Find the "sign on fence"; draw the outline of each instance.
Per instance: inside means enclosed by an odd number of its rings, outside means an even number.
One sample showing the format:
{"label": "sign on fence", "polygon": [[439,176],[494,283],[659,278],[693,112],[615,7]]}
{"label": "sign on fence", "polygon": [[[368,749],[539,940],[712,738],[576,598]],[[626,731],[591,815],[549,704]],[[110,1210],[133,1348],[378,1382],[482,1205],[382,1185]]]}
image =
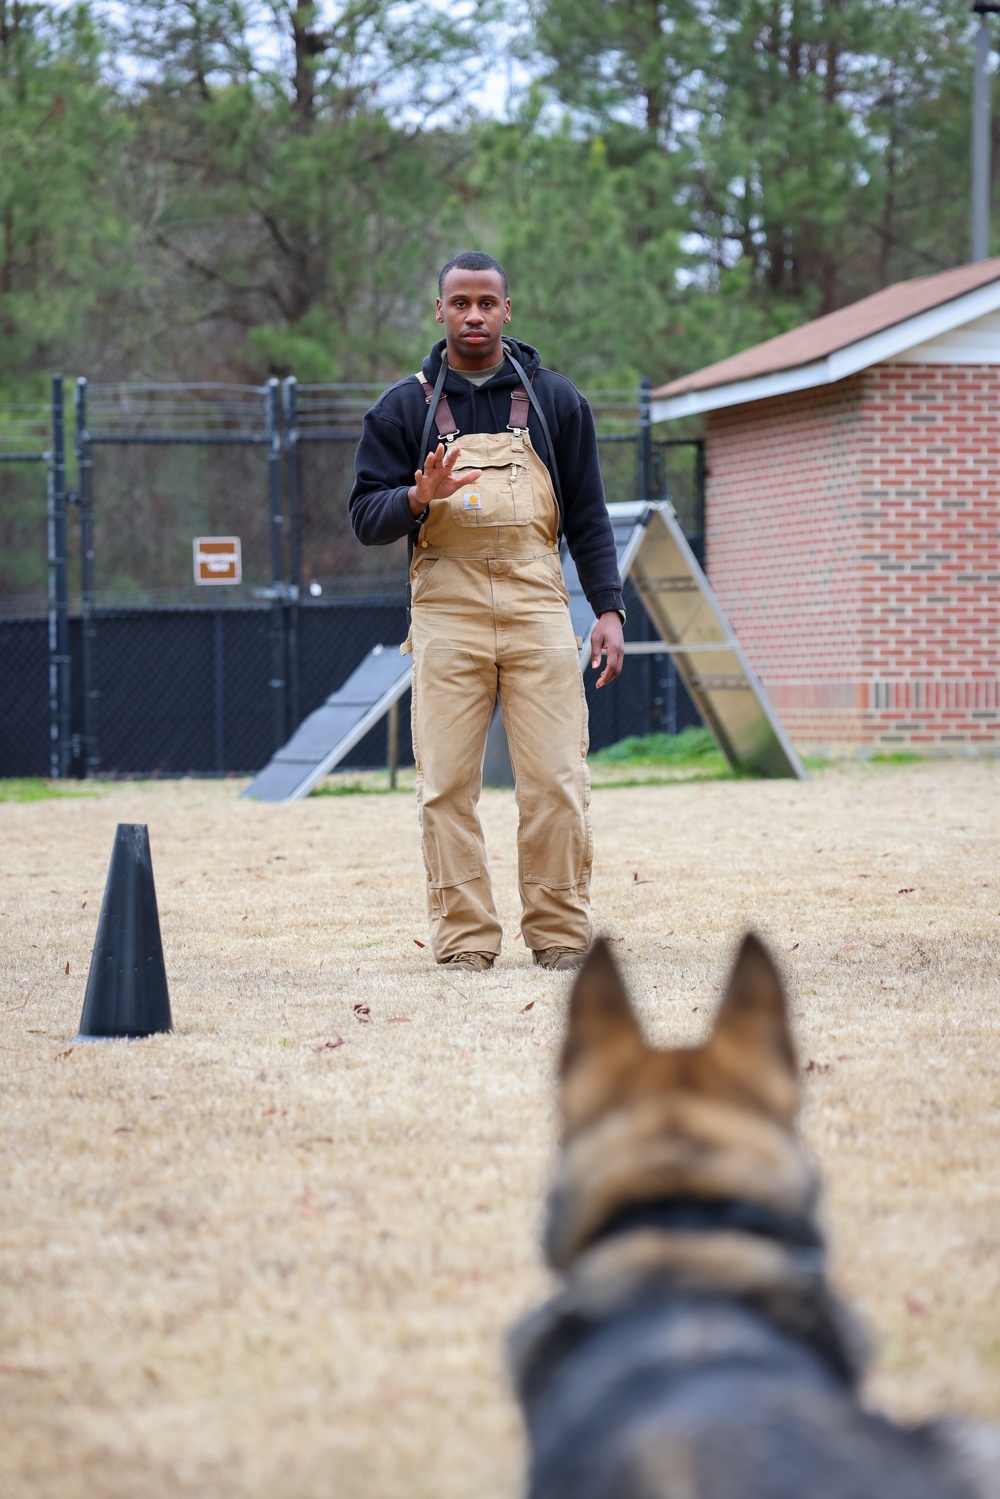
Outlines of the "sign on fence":
{"label": "sign on fence", "polygon": [[239,537],[197,537],[193,541],[194,581],[198,585],[238,584],[242,582],[241,550]]}

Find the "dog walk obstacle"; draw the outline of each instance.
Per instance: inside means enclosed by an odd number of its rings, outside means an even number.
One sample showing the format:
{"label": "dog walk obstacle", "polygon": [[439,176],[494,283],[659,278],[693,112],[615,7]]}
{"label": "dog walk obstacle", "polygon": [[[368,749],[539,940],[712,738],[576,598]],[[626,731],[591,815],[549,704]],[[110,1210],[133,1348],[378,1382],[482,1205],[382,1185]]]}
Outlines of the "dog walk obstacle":
{"label": "dog walk obstacle", "polygon": [[142,824],[118,824],[99,919],[77,1041],[134,1039],[173,1030],[147,827]]}
{"label": "dog walk obstacle", "polygon": [[626,643],[626,654],[670,654],[687,692],[733,768],[753,770],[765,777],[807,779],[807,772],[682,531],[672,506],[667,502],[652,505],[641,503],[610,506],[618,537],[631,524],[631,535],[619,548],[622,577],[629,576],[660,640]]}
{"label": "dog walk obstacle", "polygon": [[[630,577],[660,639],[626,643],[626,654],[670,654],[688,692],[731,765],[774,777],[805,778],[806,772],[691,549],[669,502],[609,505],[622,578]],[[398,646],[376,645],[339,689],[308,717],[242,794],[252,799],[277,803],[302,798],[339,763],[409,690],[413,658],[400,656]],[[581,668],[589,664],[589,637],[594,619],[574,566],[564,546],[562,561],[574,631],[581,640]],[[500,711],[495,712],[486,749],[484,776],[489,785],[514,784]]]}

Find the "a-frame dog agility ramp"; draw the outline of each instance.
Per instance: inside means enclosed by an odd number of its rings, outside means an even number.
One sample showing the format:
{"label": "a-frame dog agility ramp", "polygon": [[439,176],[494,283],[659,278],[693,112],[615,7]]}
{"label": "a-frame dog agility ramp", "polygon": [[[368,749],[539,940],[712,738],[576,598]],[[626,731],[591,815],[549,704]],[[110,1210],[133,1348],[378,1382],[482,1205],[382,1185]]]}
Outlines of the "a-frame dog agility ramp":
{"label": "a-frame dog agility ramp", "polygon": [[[807,772],[722,609],[668,502],[653,504],[638,503],[609,506],[619,539],[630,523],[632,528],[628,541],[619,540],[620,570],[631,580],[660,638],[657,642],[626,642],[626,654],[670,654],[689,695],[733,767],[751,769],[766,777],[807,779]],[[563,559],[568,582],[572,565]]]}
{"label": "a-frame dog agility ramp", "polygon": [[[630,577],[661,639],[648,642],[626,642],[626,654],[671,654],[686,689],[733,767],[748,767],[770,777],[806,778],[804,768],[723,612],[668,503],[609,505],[622,577]],[[304,796],[348,754],[410,688],[412,658],[400,656],[398,646],[376,646],[341,687],[310,715],[247,788],[243,795],[262,801],[291,801]],[[584,641],[580,665],[588,664],[593,615],[580,586],[576,570],[564,548],[563,563],[575,633]]]}

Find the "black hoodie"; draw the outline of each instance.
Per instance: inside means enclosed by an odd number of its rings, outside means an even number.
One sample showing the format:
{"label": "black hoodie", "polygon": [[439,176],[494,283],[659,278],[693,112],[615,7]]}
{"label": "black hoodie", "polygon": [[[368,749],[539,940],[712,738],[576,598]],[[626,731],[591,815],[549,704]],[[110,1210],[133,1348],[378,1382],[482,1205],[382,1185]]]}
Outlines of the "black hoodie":
{"label": "black hoodie", "polygon": [[[585,399],[566,378],[541,366],[539,353],[527,343],[508,339],[543,409],[554,446],[562,490],[565,537],[582,586],[595,615],[624,608],[614,537],[603,490],[593,416]],[[425,456],[419,450],[427,408],[422,386],[412,375],[387,389],[367,414],[355,461],[355,480],[348,506],[355,535],[365,545],[389,544],[416,530],[406,495]],[[519,381],[508,361],[502,370],[479,388],[450,369],[443,388],[459,432],[504,432],[510,418],[510,391]],[[529,433],[534,450],[548,466],[549,454],[539,419],[532,406],[529,410]],[[423,376],[433,386],[439,374],[445,339],[436,343],[423,365]],[[437,444],[437,429],[432,428],[429,446]]]}

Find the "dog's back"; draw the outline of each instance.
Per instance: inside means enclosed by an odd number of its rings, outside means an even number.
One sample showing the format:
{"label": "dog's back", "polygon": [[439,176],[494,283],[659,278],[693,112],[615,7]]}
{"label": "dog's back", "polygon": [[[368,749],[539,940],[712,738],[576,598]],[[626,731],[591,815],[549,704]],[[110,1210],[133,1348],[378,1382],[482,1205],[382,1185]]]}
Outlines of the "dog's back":
{"label": "dog's back", "polygon": [[608,948],[598,943],[574,987],[562,1067],[563,1149],[549,1205],[547,1245],[550,1260],[565,1276],[563,1291],[520,1327],[513,1340],[515,1370],[531,1443],[530,1499],[978,1499],[992,1493],[981,1465],[963,1462],[948,1427],[902,1428],[864,1411],[855,1392],[862,1355],[853,1323],[822,1277],[822,1245],[814,1223],[815,1183],[793,1129],[798,1079],[783,990],[767,952],[751,937],[744,942],[711,1039],[696,1051],[659,1053],[646,1046]]}

